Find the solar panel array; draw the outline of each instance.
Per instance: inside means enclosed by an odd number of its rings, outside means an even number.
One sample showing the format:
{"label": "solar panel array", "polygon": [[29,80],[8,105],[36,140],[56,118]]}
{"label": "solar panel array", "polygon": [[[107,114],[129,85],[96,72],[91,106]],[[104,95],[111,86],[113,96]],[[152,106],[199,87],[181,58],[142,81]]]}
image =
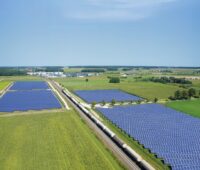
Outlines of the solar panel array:
{"label": "solar panel array", "polygon": [[96,102],[98,103],[103,101],[107,102],[111,102],[113,99],[117,101],[134,101],[141,100],[142,98],[124,92],[120,90],[114,89],[110,89],[112,90],[78,90],[74,92],[88,103]]}
{"label": "solar panel array", "polygon": [[14,82],[14,83],[10,89],[8,90],[19,90],[17,91],[22,90],[32,90],[41,89],[39,90],[45,89],[49,89],[49,87],[47,83],[43,81],[17,81],[19,82]]}
{"label": "solar panel array", "polygon": [[158,104],[141,104],[143,105],[127,106],[128,107],[121,106],[117,106],[113,108],[97,108],[100,112],[115,124],[122,129],[136,140],[137,140],[147,148],[148,148],[159,157],[164,159],[164,161],[172,166],[172,169],[179,170],[189,169],[191,170],[200,169],[200,119],[193,117]]}
{"label": "solar panel array", "polygon": [[38,110],[60,108],[62,107],[60,103],[53,93],[49,88],[49,87],[46,82],[15,82],[13,86],[9,89],[9,91],[0,98],[0,112],[8,112],[19,111]]}

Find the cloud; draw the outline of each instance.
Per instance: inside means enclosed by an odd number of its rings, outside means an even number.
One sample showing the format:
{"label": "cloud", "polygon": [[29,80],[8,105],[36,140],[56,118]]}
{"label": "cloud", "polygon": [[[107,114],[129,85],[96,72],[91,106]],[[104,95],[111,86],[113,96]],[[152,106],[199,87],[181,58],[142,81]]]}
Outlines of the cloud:
{"label": "cloud", "polygon": [[69,4],[68,3],[68,8],[65,16],[69,18],[77,19],[82,20],[139,20],[150,16],[157,10],[162,6],[168,3],[175,1],[176,0],[78,0],[74,2]]}

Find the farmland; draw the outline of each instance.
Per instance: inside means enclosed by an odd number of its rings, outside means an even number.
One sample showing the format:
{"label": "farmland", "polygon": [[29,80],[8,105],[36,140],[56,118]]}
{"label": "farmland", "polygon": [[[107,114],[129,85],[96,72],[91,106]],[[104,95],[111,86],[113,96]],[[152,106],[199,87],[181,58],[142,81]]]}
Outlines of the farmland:
{"label": "farmland", "polygon": [[184,112],[193,116],[198,117],[200,118],[200,100],[192,100],[190,101],[180,101],[167,103],[167,107],[168,106],[174,109]]}
{"label": "farmland", "polygon": [[87,126],[73,110],[72,111],[56,113],[51,113],[47,112],[42,114],[36,114],[20,116],[0,117],[0,143],[1,147],[0,156],[0,170],[13,169],[19,170],[35,169],[39,170],[52,169],[91,169],[122,169],[122,168],[107,149],[101,143]]}
{"label": "farmland", "polygon": [[85,81],[85,78],[75,78],[59,79],[55,79],[63,85],[70,90],[74,91],[77,90],[88,90],[107,89],[119,89],[129,93],[134,94],[143,98],[146,98],[151,100],[155,98],[156,97],[159,99],[166,99],[171,95],[173,95],[176,90],[180,89],[182,89],[175,85],[156,83],[152,82],[148,82],[136,81],[135,79],[131,78],[124,79],[121,83],[117,84],[111,83],[109,83],[108,78],[104,76],[101,76],[97,77],[90,77],[88,82]]}
{"label": "farmland", "polygon": [[[178,112],[172,109],[167,108],[161,105],[153,104],[145,104],[139,105],[126,107],[122,106],[117,106],[113,108],[99,108],[98,110],[102,112],[104,116],[108,118],[112,122],[124,131],[142,144],[144,145],[144,147],[149,149],[159,157],[164,159],[166,163],[170,164],[173,169],[194,169],[199,167],[199,157],[200,149],[198,141],[199,135],[200,124],[200,120],[189,116],[183,113]],[[193,145],[190,145],[192,141]],[[159,136],[159,138],[156,137]]]}
{"label": "farmland", "polygon": [[0,81],[0,91],[6,88],[11,82],[9,81]]}

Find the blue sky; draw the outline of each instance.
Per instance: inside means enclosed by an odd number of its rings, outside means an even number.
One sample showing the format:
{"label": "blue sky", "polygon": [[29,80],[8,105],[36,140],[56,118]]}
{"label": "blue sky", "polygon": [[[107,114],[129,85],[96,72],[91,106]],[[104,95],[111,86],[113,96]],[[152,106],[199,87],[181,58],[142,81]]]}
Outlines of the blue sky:
{"label": "blue sky", "polygon": [[200,66],[200,0],[77,0],[75,1],[69,0],[2,0],[0,2],[0,66],[7,66],[66,65],[149,65],[174,66]]}

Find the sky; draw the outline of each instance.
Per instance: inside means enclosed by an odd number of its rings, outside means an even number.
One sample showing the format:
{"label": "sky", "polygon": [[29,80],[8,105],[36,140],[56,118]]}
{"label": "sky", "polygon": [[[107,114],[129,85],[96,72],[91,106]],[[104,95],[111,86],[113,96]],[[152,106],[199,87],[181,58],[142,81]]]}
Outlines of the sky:
{"label": "sky", "polygon": [[107,65],[162,66],[200,66],[200,0],[75,0],[13,0],[0,0],[0,66],[48,66],[92,65]]}

